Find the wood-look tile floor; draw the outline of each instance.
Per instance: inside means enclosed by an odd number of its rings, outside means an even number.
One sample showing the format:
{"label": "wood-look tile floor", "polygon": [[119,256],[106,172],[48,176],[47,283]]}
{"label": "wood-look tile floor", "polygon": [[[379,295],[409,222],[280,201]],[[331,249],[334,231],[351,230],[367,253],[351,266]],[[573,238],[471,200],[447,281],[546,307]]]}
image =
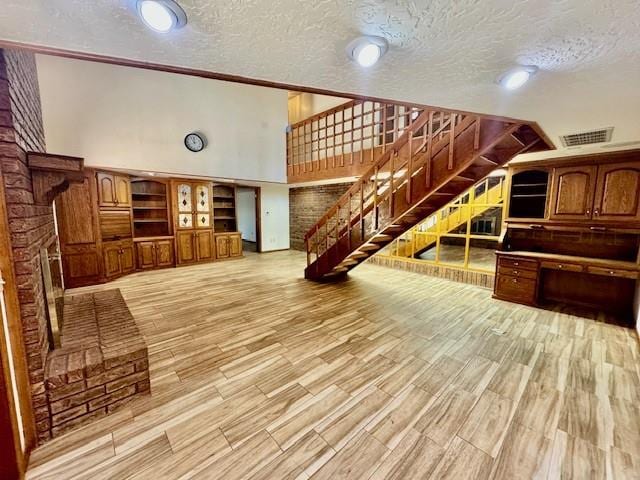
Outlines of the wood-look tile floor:
{"label": "wood-look tile floor", "polygon": [[489,290],[366,264],[354,270],[347,282],[321,285],[303,280],[304,255],[294,252],[251,254],[241,260],[135,274],[90,290],[119,287],[149,344],[152,394],[103,419],[52,441],[33,452],[28,478],[35,479],[284,479],[557,479],[623,479],[640,477],[640,351],[635,331],[564,313],[545,311],[491,299]]}

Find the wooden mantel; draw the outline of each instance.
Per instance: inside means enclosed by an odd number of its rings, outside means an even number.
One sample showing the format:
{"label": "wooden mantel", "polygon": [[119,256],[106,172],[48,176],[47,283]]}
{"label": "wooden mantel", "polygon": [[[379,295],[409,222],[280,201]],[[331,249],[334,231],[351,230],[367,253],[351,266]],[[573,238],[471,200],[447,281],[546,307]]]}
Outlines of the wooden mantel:
{"label": "wooden mantel", "polygon": [[32,181],[34,200],[37,205],[51,205],[56,196],[67,190],[71,183],[82,183],[84,180],[83,170],[84,162],[83,158],[52,154],[32,152],[27,153],[28,162],[28,166],[32,173]]}

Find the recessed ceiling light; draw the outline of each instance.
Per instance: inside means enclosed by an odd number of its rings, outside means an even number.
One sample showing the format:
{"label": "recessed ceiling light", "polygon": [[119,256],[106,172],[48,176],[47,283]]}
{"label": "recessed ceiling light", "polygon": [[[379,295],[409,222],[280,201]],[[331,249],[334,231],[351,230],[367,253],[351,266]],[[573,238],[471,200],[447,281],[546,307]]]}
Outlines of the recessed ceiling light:
{"label": "recessed ceiling light", "polygon": [[512,68],[501,75],[497,80],[500,85],[509,90],[515,90],[521,87],[538,71],[538,67],[531,65],[529,66],[520,66]]}
{"label": "recessed ceiling light", "polygon": [[373,36],[363,36],[355,39],[347,45],[346,51],[349,57],[363,67],[369,67],[375,64],[385,54],[388,49],[388,42],[383,37]]}
{"label": "recessed ceiling light", "polygon": [[184,26],[187,22],[187,18],[183,9],[173,0],[137,0],[137,10],[144,23],[153,30],[160,33],[167,33],[172,30]]}

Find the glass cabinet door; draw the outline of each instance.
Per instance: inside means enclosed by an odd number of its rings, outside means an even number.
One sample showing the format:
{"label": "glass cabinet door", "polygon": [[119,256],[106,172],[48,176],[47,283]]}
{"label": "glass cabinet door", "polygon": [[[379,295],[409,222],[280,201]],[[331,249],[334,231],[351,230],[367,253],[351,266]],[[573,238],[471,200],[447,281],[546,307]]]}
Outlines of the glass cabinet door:
{"label": "glass cabinet door", "polygon": [[210,188],[208,184],[198,184],[195,190],[196,212],[196,228],[211,228],[211,218],[210,195]]}
{"label": "glass cabinet door", "polygon": [[182,183],[177,186],[177,200],[178,216],[178,228],[188,229],[189,228],[193,228],[193,211],[192,188],[190,184]]}

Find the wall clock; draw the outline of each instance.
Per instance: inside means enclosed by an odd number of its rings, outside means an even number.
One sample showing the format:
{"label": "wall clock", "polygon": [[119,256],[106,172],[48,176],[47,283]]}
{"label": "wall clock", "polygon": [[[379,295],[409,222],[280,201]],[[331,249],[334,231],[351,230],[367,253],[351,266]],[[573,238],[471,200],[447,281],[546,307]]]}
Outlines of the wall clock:
{"label": "wall clock", "polygon": [[193,132],[195,133],[190,133],[186,135],[184,139],[184,143],[187,149],[193,152],[200,152],[205,148],[206,144],[206,139],[202,134]]}

